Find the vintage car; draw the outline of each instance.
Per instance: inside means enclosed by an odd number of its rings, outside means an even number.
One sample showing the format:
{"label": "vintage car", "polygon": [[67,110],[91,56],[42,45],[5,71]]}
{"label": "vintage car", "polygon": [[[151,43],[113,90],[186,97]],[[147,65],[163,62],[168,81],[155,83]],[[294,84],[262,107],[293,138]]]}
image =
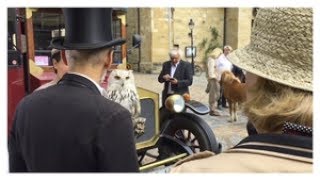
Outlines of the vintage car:
{"label": "vintage car", "polygon": [[166,107],[159,107],[159,94],[142,88],[138,88],[138,92],[140,97],[141,109],[141,116],[146,118],[144,134],[136,137],[136,147],[139,158],[140,170],[143,171],[147,171],[153,168],[170,165],[182,158],[194,153],[207,150],[217,153],[221,153],[221,144],[218,143],[212,130],[209,126],[199,115],[207,114],[209,111],[208,107],[194,100],[185,101],[185,98],[179,95],[171,95],[166,101]]}

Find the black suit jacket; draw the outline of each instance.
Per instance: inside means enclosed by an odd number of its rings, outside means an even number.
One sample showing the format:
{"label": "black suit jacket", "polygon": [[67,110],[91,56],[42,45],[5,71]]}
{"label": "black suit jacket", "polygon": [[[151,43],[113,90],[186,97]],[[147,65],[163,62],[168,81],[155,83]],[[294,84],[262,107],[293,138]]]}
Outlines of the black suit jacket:
{"label": "black suit jacket", "polygon": [[[182,95],[187,92],[189,93],[189,86],[192,85],[193,80],[192,69],[192,65],[188,62],[181,60],[180,61],[177,67],[177,68],[173,77],[177,79],[179,83],[175,84],[171,84],[173,85],[171,87],[175,94],[180,94]],[[171,60],[164,62],[163,65],[161,72],[158,77],[158,81],[161,83],[164,83],[164,89],[162,93],[162,101],[164,104],[164,101],[168,95],[167,92],[168,92],[168,88],[169,82],[165,81],[162,77],[166,74],[171,74]]]}
{"label": "black suit jacket", "polygon": [[30,95],[24,98],[18,105],[15,115],[14,124],[9,137],[9,166],[11,172],[99,172],[138,172],[138,166],[131,117],[129,112],[120,105],[104,98],[94,84],[86,78],[76,75],[70,74],[66,74],[58,84],[48,88],[34,92]]}
{"label": "black suit jacket", "polygon": [[232,73],[237,77],[238,77],[241,82],[244,83],[245,83],[245,75],[242,70],[242,69],[234,65],[233,65],[232,69]]}

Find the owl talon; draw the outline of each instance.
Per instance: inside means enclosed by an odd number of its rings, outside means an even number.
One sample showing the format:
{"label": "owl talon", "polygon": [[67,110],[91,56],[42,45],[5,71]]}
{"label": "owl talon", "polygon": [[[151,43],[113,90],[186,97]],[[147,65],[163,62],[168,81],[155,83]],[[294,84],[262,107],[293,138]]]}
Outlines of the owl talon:
{"label": "owl talon", "polygon": [[146,118],[142,117],[136,117],[138,118],[133,118],[134,124],[133,122],[134,126],[134,133],[138,135],[142,135],[144,133],[145,125]]}

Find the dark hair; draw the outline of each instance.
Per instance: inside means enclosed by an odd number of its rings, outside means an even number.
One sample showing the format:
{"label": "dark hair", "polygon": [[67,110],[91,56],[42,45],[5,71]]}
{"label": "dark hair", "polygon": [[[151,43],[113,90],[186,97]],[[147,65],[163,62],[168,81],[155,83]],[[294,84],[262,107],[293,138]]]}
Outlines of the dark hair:
{"label": "dark hair", "polygon": [[[53,63],[53,59],[55,59],[55,60],[58,64],[60,62],[62,58],[61,59],[61,55],[60,51],[57,51],[51,55],[51,62],[53,66],[54,61]],[[54,67],[54,71],[57,75],[57,71]]]}
{"label": "dark hair", "polygon": [[[60,62],[61,58],[61,54],[60,51],[59,51],[55,52],[55,53],[51,55],[51,61],[53,61],[54,58],[57,62]],[[54,62],[52,62],[52,63],[53,63]]]}

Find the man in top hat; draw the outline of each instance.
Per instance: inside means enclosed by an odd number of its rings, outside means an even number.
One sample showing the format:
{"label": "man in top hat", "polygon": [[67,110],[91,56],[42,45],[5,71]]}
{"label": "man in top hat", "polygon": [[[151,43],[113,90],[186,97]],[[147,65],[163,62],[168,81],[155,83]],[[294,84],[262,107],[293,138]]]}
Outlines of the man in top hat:
{"label": "man in top hat", "polygon": [[62,77],[68,70],[68,65],[62,60],[63,58],[61,56],[61,51],[57,49],[52,49],[51,52],[51,60],[54,70],[55,74],[56,72],[56,77],[51,81],[45,84],[44,84],[36,89],[34,90],[36,91],[42,89],[44,89],[53,85],[57,84],[58,82]]}
{"label": "man in top hat", "polygon": [[62,77],[58,84],[45,89],[41,91],[37,91],[24,98],[19,104],[15,114],[13,127],[9,137],[9,163],[11,172],[138,172],[138,165],[131,118],[130,113],[120,105],[101,96],[102,88],[98,85],[105,71],[112,64],[113,46],[124,44],[124,39],[112,39],[111,16],[112,10],[104,8],[68,8],[64,10],[66,36],[52,40],[51,46],[57,49],[65,49],[70,71]]}

